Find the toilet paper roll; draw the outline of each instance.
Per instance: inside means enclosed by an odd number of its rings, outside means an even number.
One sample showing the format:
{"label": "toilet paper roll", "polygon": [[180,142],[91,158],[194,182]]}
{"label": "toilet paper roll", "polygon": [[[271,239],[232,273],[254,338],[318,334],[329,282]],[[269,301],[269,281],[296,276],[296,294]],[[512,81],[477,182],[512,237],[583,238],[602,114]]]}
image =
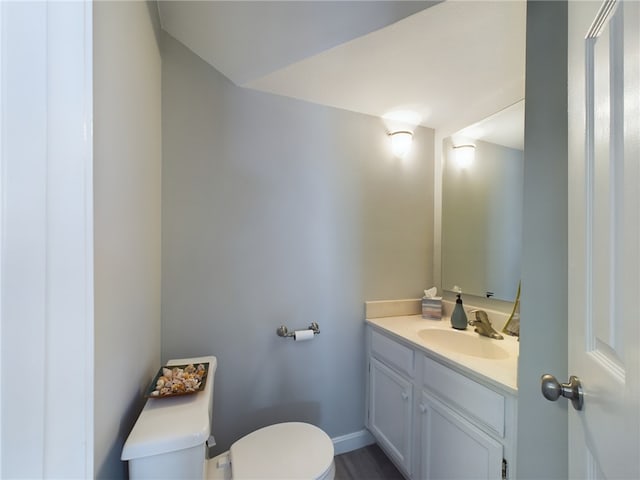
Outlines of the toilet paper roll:
{"label": "toilet paper roll", "polygon": [[312,330],[306,329],[308,330],[298,330],[294,332],[294,340],[297,341],[304,341],[311,340],[315,337],[314,336],[313,330]]}

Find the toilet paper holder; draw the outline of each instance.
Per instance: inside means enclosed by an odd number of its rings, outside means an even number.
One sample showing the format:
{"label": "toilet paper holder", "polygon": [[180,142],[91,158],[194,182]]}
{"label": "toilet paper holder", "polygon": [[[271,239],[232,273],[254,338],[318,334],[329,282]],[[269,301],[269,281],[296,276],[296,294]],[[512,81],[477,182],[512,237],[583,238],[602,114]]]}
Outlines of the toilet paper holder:
{"label": "toilet paper holder", "polygon": [[[283,337],[295,337],[295,331],[289,331],[287,327],[283,325],[279,326],[276,331],[278,336]],[[313,331],[313,334],[316,335],[320,334],[319,324],[313,321],[310,326],[306,329]]]}

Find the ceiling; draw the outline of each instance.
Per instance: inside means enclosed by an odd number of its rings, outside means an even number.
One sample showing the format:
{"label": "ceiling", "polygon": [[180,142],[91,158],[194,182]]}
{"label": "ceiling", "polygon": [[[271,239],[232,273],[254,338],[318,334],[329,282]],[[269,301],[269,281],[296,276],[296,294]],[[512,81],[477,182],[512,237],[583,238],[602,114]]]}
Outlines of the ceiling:
{"label": "ceiling", "polygon": [[525,59],[525,19],[526,3],[522,1],[449,0],[444,2],[408,1],[249,1],[158,1],[162,28],[239,86],[291,97],[311,102],[382,117],[389,129],[421,125],[450,133],[513,104],[524,97]]}
{"label": "ceiling", "polygon": [[463,144],[475,140],[480,140],[520,150],[524,150],[524,123],[525,101],[522,100],[476,123],[462,129],[452,135],[454,144]]}

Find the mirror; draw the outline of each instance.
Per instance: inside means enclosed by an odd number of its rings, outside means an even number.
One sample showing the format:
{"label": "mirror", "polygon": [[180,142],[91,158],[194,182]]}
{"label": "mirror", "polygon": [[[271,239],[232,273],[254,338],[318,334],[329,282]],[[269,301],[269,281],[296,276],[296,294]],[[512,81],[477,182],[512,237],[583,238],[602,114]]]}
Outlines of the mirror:
{"label": "mirror", "polygon": [[442,230],[442,290],[452,291],[454,286],[459,286],[464,294],[469,294],[513,302],[516,296],[521,273],[524,143],[524,99],[482,121],[460,131],[443,141]]}

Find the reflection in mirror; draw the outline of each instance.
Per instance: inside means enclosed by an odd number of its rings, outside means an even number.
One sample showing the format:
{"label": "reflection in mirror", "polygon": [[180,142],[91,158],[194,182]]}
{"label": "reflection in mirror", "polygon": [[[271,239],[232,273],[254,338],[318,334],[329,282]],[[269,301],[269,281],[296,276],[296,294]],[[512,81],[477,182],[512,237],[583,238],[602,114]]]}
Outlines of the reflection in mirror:
{"label": "reflection in mirror", "polygon": [[443,143],[442,228],[442,289],[450,291],[455,284],[462,289],[463,293],[509,301],[515,300],[520,279],[521,263],[523,188],[524,100],[445,139]]}

